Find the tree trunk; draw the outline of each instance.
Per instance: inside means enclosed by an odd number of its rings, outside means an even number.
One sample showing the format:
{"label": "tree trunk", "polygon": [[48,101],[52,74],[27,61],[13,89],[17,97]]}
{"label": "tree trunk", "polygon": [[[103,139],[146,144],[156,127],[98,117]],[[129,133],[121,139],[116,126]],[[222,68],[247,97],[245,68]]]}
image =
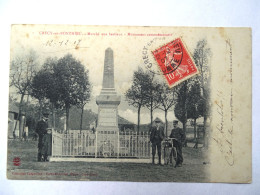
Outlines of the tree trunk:
{"label": "tree trunk", "polygon": [[207,132],[206,125],[207,117],[208,116],[204,115],[203,128],[203,147],[207,147],[206,148],[208,147],[207,140],[207,134],[206,130]]}
{"label": "tree trunk", "polygon": [[55,129],[55,112],[54,103],[51,103],[52,107],[52,128]]}
{"label": "tree trunk", "polygon": [[67,133],[69,130],[69,106],[66,106],[66,129],[65,129]]}
{"label": "tree trunk", "polygon": [[188,121],[184,122],[183,123],[183,131],[185,136],[185,140],[183,146],[186,147],[187,147],[186,134],[186,122]]}
{"label": "tree trunk", "polygon": [[84,110],[84,106],[82,106],[81,111],[80,125],[80,133],[81,135],[82,127],[83,120]]}
{"label": "tree trunk", "polygon": [[183,125],[183,131],[186,137],[186,122],[184,122]]}
{"label": "tree trunk", "polygon": [[[207,112],[207,110],[204,111],[203,122],[203,147],[207,147],[206,140],[205,141],[206,137],[206,126],[207,116],[205,112]],[[203,71],[201,75],[202,83],[202,94],[203,92],[202,96],[205,100],[206,101],[206,105],[207,105],[207,102],[208,100],[206,96],[204,82]],[[208,109],[207,106],[206,107],[206,109]]]}
{"label": "tree trunk", "polygon": [[[19,105],[19,111],[18,115],[19,123],[19,138],[21,138],[21,133],[22,123],[21,125],[22,121],[22,116],[21,118],[22,110],[22,106],[24,95],[23,93],[21,96],[21,97]],[[14,131],[16,131],[17,125],[17,119],[16,121]]]}
{"label": "tree trunk", "polygon": [[139,135],[140,125],[140,115],[141,105],[139,105],[138,108],[138,122],[137,131],[137,135]]}
{"label": "tree trunk", "polygon": [[[27,115],[28,105],[29,99],[29,95],[27,95],[26,105],[27,103],[25,110],[25,116],[23,122],[23,131],[21,132],[24,132],[24,130],[27,124],[26,125]],[[28,135],[27,134],[27,136],[28,136]]]}
{"label": "tree trunk", "polygon": [[151,104],[150,111],[150,118],[151,122],[150,123],[150,130],[152,128],[153,120],[153,111],[152,106]]}
{"label": "tree trunk", "polygon": [[139,144],[139,139],[138,141],[139,136],[140,126],[140,117],[141,105],[139,105],[138,108],[138,122],[137,135],[137,156],[138,154],[139,149],[138,151]]}
{"label": "tree trunk", "polygon": [[39,120],[43,119],[42,118],[42,106],[43,108],[42,104],[42,100],[39,100],[40,110]]}
{"label": "tree trunk", "polygon": [[198,146],[198,140],[199,142],[198,138],[198,134],[196,126],[196,118],[194,118],[194,138],[195,144],[193,148],[196,148],[197,150]]}
{"label": "tree trunk", "polygon": [[194,140],[196,140],[197,136],[196,123],[196,118],[194,118]]}
{"label": "tree trunk", "polygon": [[168,126],[167,115],[168,111],[166,109],[165,112],[165,136],[168,137]]}
{"label": "tree trunk", "polygon": [[[184,102],[185,100],[184,105],[184,111],[185,111],[183,123],[183,131],[186,138],[186,130],[187,116],[187,104],[186,106],[187,100],[187,81],[184,81],[184,88],[185,86],[184,91],[185,91],[184,96]],[[187,143],[185,139],[184,146],[187,147]]]}

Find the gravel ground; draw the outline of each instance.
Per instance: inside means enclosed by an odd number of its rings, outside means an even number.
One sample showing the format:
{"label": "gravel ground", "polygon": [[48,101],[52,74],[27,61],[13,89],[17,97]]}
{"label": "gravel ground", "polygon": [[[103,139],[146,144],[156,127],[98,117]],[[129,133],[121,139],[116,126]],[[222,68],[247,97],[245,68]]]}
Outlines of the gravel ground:
{"label": "gravel ground", "polygon": [[[160,182],[205,182],[209,180],[208,175],[204,172],[209,165],[204,157],[206,150],[202,148],[197,149],[189,148],[183,148],[184,163],[182,167],[175,168],[170,165],[161,166],[157,165],[134,163],[108,163],[86,162],[37,162],[37,141],[29,141],[9,140],[8,145],[7,172],[7,176],[9,179],[52,180],[80,180],[103,181],[127,181]],[[13,161],[16,157],[20,158],[20,165],[16,167]]]}

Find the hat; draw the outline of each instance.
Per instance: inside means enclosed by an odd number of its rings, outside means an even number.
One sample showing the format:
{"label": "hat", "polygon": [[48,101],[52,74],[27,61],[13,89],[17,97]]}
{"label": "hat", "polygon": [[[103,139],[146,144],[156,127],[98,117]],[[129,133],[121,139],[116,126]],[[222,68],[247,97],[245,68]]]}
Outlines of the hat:
{"label": "hat", "polygon": [[158,118],[157,117],[154,121],[156,122],[154,123],[160,123],[162,121]]}
{"label": "hat", "polygon": [[173,123],[174,124],[178,124],[178,120],[174,120]]}

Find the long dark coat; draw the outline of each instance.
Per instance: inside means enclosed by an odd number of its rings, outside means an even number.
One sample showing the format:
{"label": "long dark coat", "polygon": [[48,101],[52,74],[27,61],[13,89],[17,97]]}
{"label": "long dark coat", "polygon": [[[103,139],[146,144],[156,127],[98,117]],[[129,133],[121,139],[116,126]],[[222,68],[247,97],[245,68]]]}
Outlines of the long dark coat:
{"label": "long dark coat", "polygon": [[42,154],[47,154],[49,156],[51,155],[52,145],[52,135],[47,133],[47,135],[46,133],[43,137],[43,141]]}

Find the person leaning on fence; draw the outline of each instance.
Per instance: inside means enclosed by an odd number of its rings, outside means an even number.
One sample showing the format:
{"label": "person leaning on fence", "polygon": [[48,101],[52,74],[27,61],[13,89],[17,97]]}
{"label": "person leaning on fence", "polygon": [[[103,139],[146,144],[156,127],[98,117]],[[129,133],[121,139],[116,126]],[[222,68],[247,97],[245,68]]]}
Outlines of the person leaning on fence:
{"label": "person leaning on fence", "polygon": [[44,134],[42,142],[43,144],[42,150],[41,152],[43,156],[43,161],[49,161],[48,157],[51,156],[51,152],[52,138],[52,130],[50,129],[48,129],[46,134]]}
{"label": "person leaning on fence", "polygon": [[40,161],[42,161],[42,156],[43,156],[42,152],[43,144],[43,136],[47,133],[48,123],[47,124],[48,119],[48,115],[49,114],[45,113],[44,112],[42,120],[39,121],[36,126],[36,133],[37,133],[39,138],[38,141],[38,156],[37,160]]}
{"label": "person leaning on fence", "polygon": [[152,164],[154,164],[155,155],[156,151],[156,147],[157,149],[159,160],[159,165],[163,165],[161,163],[161,143],[164,138],[164,128],[160,126],[160,122],[162,122],[158,119],[155,120],[156,126],[152,127],[150,136],[150,140],[152,144]]}
{"label": "person leaning on fence", "polygon": [[171,138],[176,138],[173,141],[173,146],[176,148],[177,152],[177,158],[176,162],[175,167],[181,167],[183,162],[182,147],[183,144],[185,140],[185,135],[182,129],[178,127],[177,128],[178,122],[179,121],[175,120],[173,122],[173,127],[174,127],[171,132],[170,137]]}

